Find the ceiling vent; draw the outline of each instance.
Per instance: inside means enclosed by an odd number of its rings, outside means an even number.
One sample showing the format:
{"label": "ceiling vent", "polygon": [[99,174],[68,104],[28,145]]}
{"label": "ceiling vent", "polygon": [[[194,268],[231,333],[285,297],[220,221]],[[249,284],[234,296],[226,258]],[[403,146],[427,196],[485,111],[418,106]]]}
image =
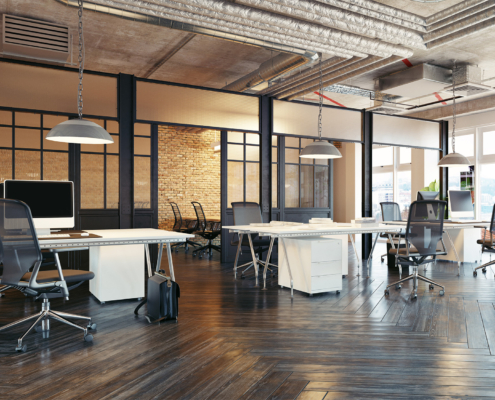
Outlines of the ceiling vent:
{"label": "ceiling vent", "polygon": [[2,51],[4,55],[65,63],[70,53],[69,28],[65,26],[50,23],[42,21],[3,14],[2,42]]}
{"label": "ceiling vent", "polygon": [[408,106],[401,104],[392,103],[388,104],[382,104],[371,107],[366,109],[366,111],[377,113],[392,115],[397,114],[403,112],[407,109]]}
{"label": "ceiling vent", "polygon": [[[456,95],[469,96],[495,90],[491,87],[481,83],[482,73],[481,69],[479,67],[472,65],[467,65],[456,68],[454,76],[456,86],[455,89]],[[451,85],[443,89],[443,92],[447,92],[451,94],[453,89],[452,85]]]}
{"label": "ceiling vent", "polygon": [[451,70],[446,68],[436,66],[429,64],[422,64],[379,78],[379,90],[385,93],[408,98],[414,98],[426,96],[443,90],[447,85],[451,84]]}

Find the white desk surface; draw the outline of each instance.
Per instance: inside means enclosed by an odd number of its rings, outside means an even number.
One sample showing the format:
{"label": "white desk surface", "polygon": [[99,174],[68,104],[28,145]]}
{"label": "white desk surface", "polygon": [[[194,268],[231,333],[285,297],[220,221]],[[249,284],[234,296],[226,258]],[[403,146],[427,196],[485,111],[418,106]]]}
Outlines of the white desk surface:
{"label": "white desk surface", "polygon": [[232,232],[239,233],[256,233],[263,235],[278,237],[314,236],[331,235],[346,235],[353,234],[376,233],[395,233],[400,232],[402,228],[390,226],[382,225],[378,227],[360,227],[349,224],[339,223],[334,227],[315,227],[312,229],[299,229],[302,225],[306,228],[314,224],[308,224],[293,226],[260,227],[258,226],[245,225],[233,226],[223,226],[222,229],[228,229]]}
{"label": "white desk surface", "polygon": [[74,238],[65,238],[43,239],[38,240],[41,248],[72,247],[102,246],[113,245],[142,244],[164,243],[171,242],[181,242],[193,237],[195,235],[150,228],[142,229],[122,229],[100,230],[85,230],[85,232],[96,235],[101,236],[101,238],[82,237]]}
{"label": "white desk surface", "polygon": [[[481,222],[459,223],[444,222],[443,226],[444,230],[469,229],[487,227],[491,224],[488,222]],[[407,226],[407,221],[392,221],[388,222],[383,222],[383,224],[391,226],[395,225],[396,226]]]}

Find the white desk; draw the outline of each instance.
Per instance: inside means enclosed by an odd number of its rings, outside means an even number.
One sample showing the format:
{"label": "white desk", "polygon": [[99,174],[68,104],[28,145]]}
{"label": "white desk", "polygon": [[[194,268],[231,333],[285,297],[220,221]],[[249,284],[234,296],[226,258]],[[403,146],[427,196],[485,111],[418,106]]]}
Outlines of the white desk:
{"label": "white desk", "polygon": [[152,275],[149,247],[150,244],[159,244],[159,251],[156,269],[160,268],[163,251],[163,244],[166,244],[168,260],[171,278],[175,281],[170,243],[182,242],[195,235],[167,231],[156,229],[147,228],[142,229],[88,230],[84,232],[100,236],[102,238],[93,238],[87,237],[43,239],[38,240],[41,248],[90,247],[90,271],[95,272],[95,278],[90,281],[90,292],[102,303],[108,301],[141,298],[145,296],[145,288],[144,263],[146,258],[148,276]]}
{"label": "white desk", "polygon": [[[390,236],[401,231],[401,227],[380,225],[379,227],[369,228],[364,228],[347,224],[338,223],[331,227],[313,227],[317,225],[309,224],[296,226],[266,227],[258,227],[249,225],[243,226],[224,226],[223,229],[229,229],[230,233],[247,234],[256,233],[262,236],[270,236],[271,240],[263,273],[264,283],[264,289],[266,289],[266,276],[267,268],[271,255],[274,240],[278,238],[286,259],[291,282],[291,296],[293,296],[293,280],[290,263],[287,254],[284,238],[307,237],[343,235],[350,237],[358,260],[358,266],[362,264],[355,245],[353,235],[359,234],[376,233],[388,233]],[[251,253],[252,251],[256,278],[258,281],[258,268],[251,241],[250,239]],[[252,236],[248,235],[249,240]]]}

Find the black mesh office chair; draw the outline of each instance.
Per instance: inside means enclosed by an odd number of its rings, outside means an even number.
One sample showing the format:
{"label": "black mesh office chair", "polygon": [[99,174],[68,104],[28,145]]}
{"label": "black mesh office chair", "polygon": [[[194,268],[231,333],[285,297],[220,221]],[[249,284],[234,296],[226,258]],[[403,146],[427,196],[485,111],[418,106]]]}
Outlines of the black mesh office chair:
{"label": "black mesh office chair", "polygon": [[[193,233],[197,228],[197,220],[187,221],[183,221],[178,205],[174,202],[170,202],[174,215],[175,220],[173,228],[173,231],[178,232],[189,234]],[[197,246],[201,246],[201,244],[192,241],[188,239],[184,242],[180,242],[171,246],[174,248],[177,253],[180,247],[184,246],[186,254],[189,250],[189,245],[193,246],[193,247]]]}
{"label": "black mesh office chair", "polygon": [[489,238],[487,238],[487,231],[485,227],[483,239],[478,240],[477,243],[481,245],[481,256],[485,252],[490,253],[490,262],[489,262],[478,267],[473,271],[473,276],[477,277],[477,270],[481,268],[483,273],[486,273],[486,268],[491,265],[495,263],[495,261],[491,261],[491,254],[495,252],[495,243],[494,239],[495,231],[495,203],[492,211],[492,215],[490,223],[489,234]]}
{"label": "black mesh office chair", "polygon": [[[443,234],[443,224],[445,211],[447,203],[443,201],[430,200],[426,201],[416,201],[411,204],[405,236],[406,247],[402,248],[390,249],[389,253],[395,255],[400,274],[402,265],[413,266],[413,274],[387,286],[385,290],[385,295],[389,295],[389,288],[395,285],[397,289],[400,289],[402,283],[409,280],[413,280],[413,292],[412,297],[417,299],[417,292],[418,280],[428,282],[430,290],[434,289],[434,285],[441,287],[440,295],[444,295],[445,291],[445,287],[423,276],[418,274],[418,266],[428,263],[433,262],[435,256],[447,254],[446,248],[442,238]],[[437,250],[439,242],[443,245],[443,250]]]}
{"label": "black mesh office chair", "polygon": [[[380,203],[382,215],[382,220],[385,222],[398,221],[402,221],[401,213],[399,204],[394,202],[382,202]],[[389,239],[389,234],[382,233],[376,235],[368,260],[368,265],[370,264],[378,237]],[[402,233],[398,234],[390,235],[394,238],[404,238],[404,236]],[[386,253],[381,256],[381,261],[383,264],[384,259],[387,255]]]}
{"label": "black mesh office chair", "polygon": [[197,254],[200,259],[206,252],[211,258],[213,254],[213,250],[220,252],[221,250],[220,246],[213,245],[212,241],[221,234],[221,222],[217,221],[207,221],[202,207],[199,202],[191,202],[195,210],[197,218],[197,230],[193,233],[207,240],[207,244],[201,248],[193,250],[193,257]]}
{"label": "black mesh office chair", "polygon": [[[232,205],[234,225],[248,225],[252,223],[262,223],[263,221],[259,204],[254,202],[233,202]],[[237,275],[237,269],[246,267],[241,274],[241,278],[244,278],[244,273],[255,265],[252,261],[237,267],[237,259],[238,261],[239,252],[242,252],[242,247],[250,249],[248,234],[244,235],[234,235],[231,241],[231,245],[238,247],[238,251],[236,255],[236,261],[234,267],[234,274]],[[250,234],[257,262],[264,266],[265,262],[262,259],[263,252],[268,250],[270,243],[270,239],[259,239],[257,234]],[[276,267],[276,265],[268,263],[268,264]],[[239,248],[239,243],[241,241],[241,247]]]}
{"label": "black mesh office chair", "polygon": [[[84,340],[90,342],[94,337],[88,333],[88,329],[96,329],[96,324],[92,324],[90,317],[71,314],[51,310],[49,299],[63,297],[68,300],[69,290],[78,286],[84,282],[94,278],[94,274],[88,271],[74,270],[62,270],[58,255],[59,250],[53,250],[56,262],[57,270],[49,271],[40,271],[42,260],[42,254],[34,227],[30,210],[25,203],[15,200],[0,199],[0,258],[3,262],[3,274],[0,278],[0,285],[6,285],[21,291],[26,295],[35,297],[43,300],[42,309],[39,313],[1,327],[1,331],[28,321],[34,320],[33,324],[18,340],[16,351],[26,351],[27,347],[23,342],[26,335],[34,329],[45,332],[49,330],[49,320],[53,319],[84,331]],[[87,320],[87,327],[82,327],[71,322],[66,318]]]}

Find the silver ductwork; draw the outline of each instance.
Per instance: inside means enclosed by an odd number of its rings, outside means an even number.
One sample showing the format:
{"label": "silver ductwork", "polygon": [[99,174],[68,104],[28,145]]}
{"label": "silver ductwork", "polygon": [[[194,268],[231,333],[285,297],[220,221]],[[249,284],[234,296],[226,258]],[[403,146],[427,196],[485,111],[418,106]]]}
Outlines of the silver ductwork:
{"label": "silver ductwork", "polygon": [[[328,27],[351,32],[365,36],[374,37],[394,43],[399,43],[413,47],[424,48],[422,36],[418,32],[392,24],[351,12],[313,1],[303,0],[237,0],[236,4],[242,4],[272,11],[279,14],[291,15],[302,20],[308,20]],[[427,31],[423,26],[422,32]]]}
{"label": "silver ductwork", "polygon": [[247,90],[263,82],[267,81],[292,70],[306,63],[307,59],[300,56],[285,54],[280,54],[262,63],[258,69],[230,84],[222,88],[225,90],[240,92]]}
{"label": "silver ductwork", "polygon": [[491,18],[482,22],[463,29],[457,31],[453,33],[427,43],[427,48],[431,49],[447,44],[483,30],[493,27],[495,23],[495,19]]}
{"label": "silver ductwork", "polygon": [[443,10],[426,18],[426,25],[430,25],[442,20],[453,17],[457,14],[465,11],[470,8],[478,5],[487,1],[488,0],[466,0],[462,2],[450,7]]}
{"label": "silver ductwork", "polygon": [[466,10],[455,14],[446,19],[441,20],[435,23],[427,25],[426,28],[428,32],[436,30],[442,27],[453,23],[459,20],[467,17],[491,7],[495,5],[495,0],[488,0],[476,6],[469,8]]}

